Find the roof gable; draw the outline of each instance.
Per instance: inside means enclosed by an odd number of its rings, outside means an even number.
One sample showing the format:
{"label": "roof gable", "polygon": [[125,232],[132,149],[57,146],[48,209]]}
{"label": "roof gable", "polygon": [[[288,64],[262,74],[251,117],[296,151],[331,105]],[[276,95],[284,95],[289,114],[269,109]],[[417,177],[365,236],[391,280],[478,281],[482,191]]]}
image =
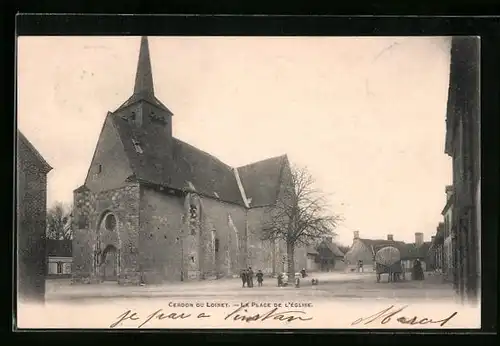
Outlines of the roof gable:
{"label": "roof gable", "polygon": [[281,185],[282,170],[286,161],[286,155],[270,158],[237,168],[239,175],[247,197],[251,201],[250,206],[253,207],[272,205],[276,203]]}
{"label": "roof gable", "polygon": [[34,158],[38,161],[38,166],[42,168],[45,174],[49,172],[53,169],[38,151],[32,144],[22,133],[20,130],[17,130],[18,140],[18,146],[23,145],[32,153]]}

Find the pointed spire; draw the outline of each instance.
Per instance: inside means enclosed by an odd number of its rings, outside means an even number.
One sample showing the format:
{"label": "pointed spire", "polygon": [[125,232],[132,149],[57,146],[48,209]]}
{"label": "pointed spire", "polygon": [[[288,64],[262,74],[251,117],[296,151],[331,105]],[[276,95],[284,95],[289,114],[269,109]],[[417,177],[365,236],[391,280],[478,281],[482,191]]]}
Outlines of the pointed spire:
{"label": "pointed spire", "polygon": [[134,94],[143,96],[150,95],[154,95],[154,89],[150,56],[149,49],[148,40],[146,36],[141,36],[141,42],[135,82],[134,89]]}

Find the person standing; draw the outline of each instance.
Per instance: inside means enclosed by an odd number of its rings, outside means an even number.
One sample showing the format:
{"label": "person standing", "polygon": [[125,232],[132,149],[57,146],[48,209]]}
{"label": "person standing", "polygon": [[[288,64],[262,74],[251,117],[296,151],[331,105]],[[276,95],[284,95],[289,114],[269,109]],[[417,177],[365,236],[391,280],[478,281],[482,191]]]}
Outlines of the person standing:
{"label": "person standing", "polygon": [[242,282],[242,287],[245,287],[245,284],[248,284],[247,279],[247,274],[245,269],[242,269],[240,273],[240,275]]}
{"label": "person standing", "polygon": [[253,287],[253,279],[254,273],[251,267],[249,267],[247,271],[247,286],[249,287]]}
{"label": "person standing", "polygon": [[258,286],[261,287],[263,282],[263,274],[261,270],[258,270],[258,273],[256,275],[258,283]]}

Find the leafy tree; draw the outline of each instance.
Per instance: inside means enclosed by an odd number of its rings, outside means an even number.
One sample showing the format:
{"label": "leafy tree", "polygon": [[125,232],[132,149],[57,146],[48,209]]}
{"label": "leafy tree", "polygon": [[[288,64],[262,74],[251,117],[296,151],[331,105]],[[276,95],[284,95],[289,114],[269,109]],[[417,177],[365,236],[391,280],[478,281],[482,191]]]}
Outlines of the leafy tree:
{"label": "leafy tree", "polygon": [[72,208],[63,204],[64,203],[56,202],[47,212],[47,238],[50,239],[62,240],[67,239],[72,239],[72,235],[71,216]]}

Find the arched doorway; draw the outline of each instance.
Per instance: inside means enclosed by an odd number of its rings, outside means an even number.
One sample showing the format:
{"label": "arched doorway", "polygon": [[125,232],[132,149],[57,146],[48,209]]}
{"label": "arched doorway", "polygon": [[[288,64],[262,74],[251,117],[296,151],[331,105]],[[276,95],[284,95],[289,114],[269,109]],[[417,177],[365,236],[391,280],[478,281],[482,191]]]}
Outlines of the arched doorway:
{"label": "arched doorway", "polygon": [[102,254],[102,270],[101,270],[103,281],[116,281],[117,279],[118,260],[117,255],[117,251],[116,247],[112,245],[107,245]]}

